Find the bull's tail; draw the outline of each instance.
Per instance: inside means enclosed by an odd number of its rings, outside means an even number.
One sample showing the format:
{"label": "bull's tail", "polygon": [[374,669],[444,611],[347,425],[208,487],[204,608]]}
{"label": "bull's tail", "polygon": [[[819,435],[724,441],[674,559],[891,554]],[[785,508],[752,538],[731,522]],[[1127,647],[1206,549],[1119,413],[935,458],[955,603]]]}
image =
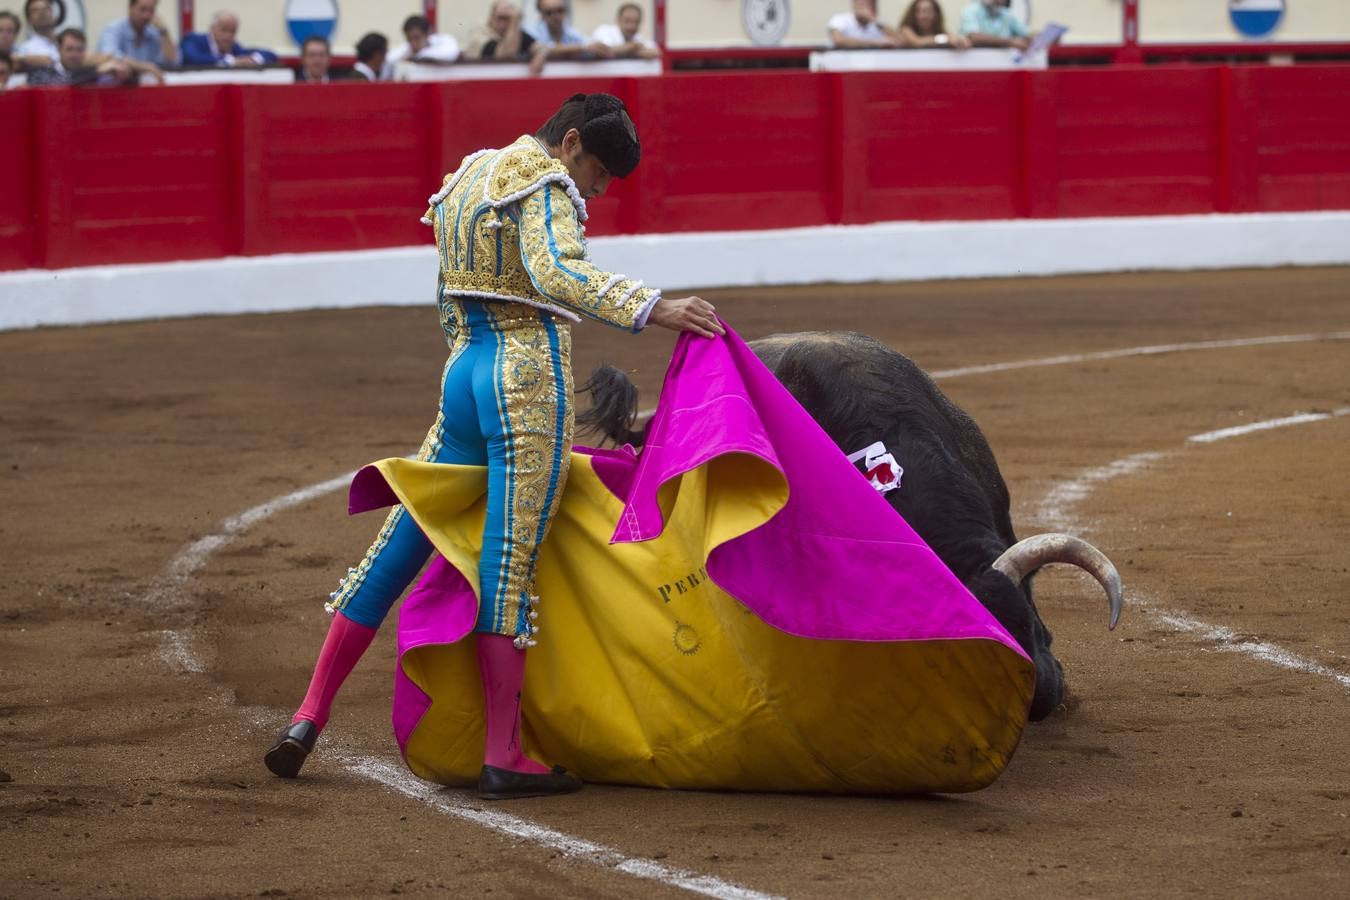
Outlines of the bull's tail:
{"label": "bull's tail", "polygon": [[647,426],[633,430],[638,410],[638,389],[624,372],[608,364],[601,364],[580,388],[580,392],[589,392],[592,405],[576,416],[577,430],[600,434],[617,445],[629,444],[639,448],[645,442]]}

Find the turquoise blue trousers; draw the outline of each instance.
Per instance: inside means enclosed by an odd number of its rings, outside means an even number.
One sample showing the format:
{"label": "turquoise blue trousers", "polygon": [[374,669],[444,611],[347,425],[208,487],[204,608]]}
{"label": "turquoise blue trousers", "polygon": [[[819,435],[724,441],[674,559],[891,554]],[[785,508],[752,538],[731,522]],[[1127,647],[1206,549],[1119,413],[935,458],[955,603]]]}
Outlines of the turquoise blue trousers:
{"label": "turquoise blue trousers", "polygon": [[[486,466],[488,471],[487,505],[479,572],[480,605],[475,631],[529,638],[535,600],[534,571],[539,550],[560,499],[567,475],[573,426],[570,330],[547,314],[520,304],[451,299],[441,302],[441,316],[451,351],[443,373],[440,410],[417,458],[428,462]],[[434,548],[401,505],[390,513],[364,558],[342,580],[328,607],[361,624],[376,628],[425,564]]]}

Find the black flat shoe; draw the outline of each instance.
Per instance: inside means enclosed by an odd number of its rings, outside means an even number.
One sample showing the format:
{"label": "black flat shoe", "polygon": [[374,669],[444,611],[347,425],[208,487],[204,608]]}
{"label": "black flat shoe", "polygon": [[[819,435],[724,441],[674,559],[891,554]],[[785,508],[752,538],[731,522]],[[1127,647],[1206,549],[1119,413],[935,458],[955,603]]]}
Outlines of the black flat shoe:
{"label": "black flat shoe", "polygon": [[319,733],[313,722],[303,720],[293,723],[286,728],[265,754],[264,761],[268,769],[277,776],[285,778],[296,778],[306,758],[313,749]]}
{"label": "black flat shoe", "polygon": [[536,774],[527,774],[486,765],[481,770],[477,793],[484,799],[493,800],[511,799],[572,793],[581,790],[582,781],[567,773],[563,767],[556,765],[550,773]]}

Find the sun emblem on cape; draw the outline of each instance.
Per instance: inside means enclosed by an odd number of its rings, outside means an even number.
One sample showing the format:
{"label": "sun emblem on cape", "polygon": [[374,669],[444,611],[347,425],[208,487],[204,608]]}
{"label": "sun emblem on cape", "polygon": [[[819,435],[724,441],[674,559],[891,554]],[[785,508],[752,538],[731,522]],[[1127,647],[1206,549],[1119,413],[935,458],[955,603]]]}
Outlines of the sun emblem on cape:
{"label": "sun emblem on cape", "polygon": [[673,637],[673,641],[677,650],[687,656],[697,653],[701,646],[701,641],[695,629],[691,626],[677,621]]}

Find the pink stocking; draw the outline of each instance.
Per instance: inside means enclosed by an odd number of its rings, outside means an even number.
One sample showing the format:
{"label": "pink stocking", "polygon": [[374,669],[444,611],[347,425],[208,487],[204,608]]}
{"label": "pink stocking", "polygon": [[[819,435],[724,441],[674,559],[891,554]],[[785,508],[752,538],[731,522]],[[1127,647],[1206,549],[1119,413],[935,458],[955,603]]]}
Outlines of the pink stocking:
{"label": "pink stocking", "polygon": [[525,651],[516,649],[511,638],[503,635],[479,633],[477,640],[477,651],[484,693],[486,739],[484,761],[486,765],[518,772],[533,774],[547,773],[551,769],[524,755],[520,734],[520,705],[525,662]]}
{"label": "pink stocking", "polygon": [[373,640],[377,630],[348,619],[339,610],[334,617],[321,651],[304,701],[292,721],[309,720],[322,732],[328,720],[333,700],[343,684]]}

